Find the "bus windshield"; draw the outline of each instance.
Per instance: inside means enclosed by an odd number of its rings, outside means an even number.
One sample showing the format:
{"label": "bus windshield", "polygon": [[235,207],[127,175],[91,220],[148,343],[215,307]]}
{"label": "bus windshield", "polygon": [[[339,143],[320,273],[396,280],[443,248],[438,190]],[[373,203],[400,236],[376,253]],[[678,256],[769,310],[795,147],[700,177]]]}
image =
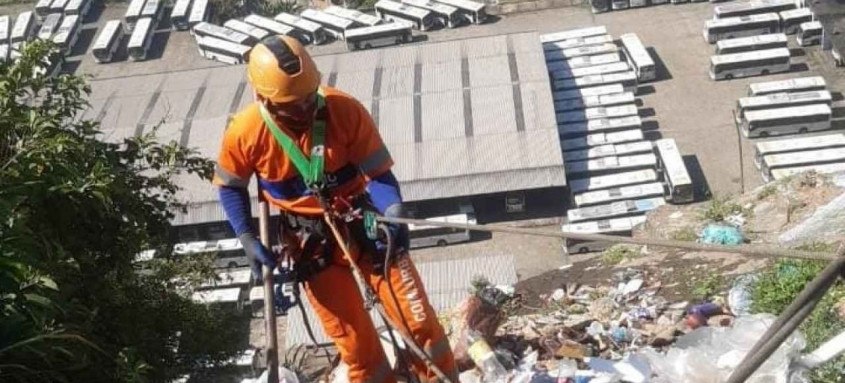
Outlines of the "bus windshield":
{"label": "bus windshield", "polygon": [[[422,225],[408,225],[410,242],[411,248],[425,247],[430,246],[445,246],[449,244],[469,241],[471,238],[469,229],[461,229]],[[472,213],[464,213],[430,218],[426,219],[427,221],[457,224],[475,224],[476,221]]]}

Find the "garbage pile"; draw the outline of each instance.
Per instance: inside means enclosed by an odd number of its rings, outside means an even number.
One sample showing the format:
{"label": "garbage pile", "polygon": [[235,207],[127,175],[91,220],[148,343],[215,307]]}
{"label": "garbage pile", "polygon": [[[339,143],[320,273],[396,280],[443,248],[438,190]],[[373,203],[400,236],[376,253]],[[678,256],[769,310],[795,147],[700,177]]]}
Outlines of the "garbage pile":
{"label": "garbage pile", "polygon": [[[640,270],[628,269],[614,274],[612,287],[569,285],[556,289],[546,296],[547,306],[536,313],[506,317],[512,290],[488,286],[470,297],[444,320],[462,374],[461,383],[508,382],[533,383],[588,382],[592,383],[629,382],[639,383],[688,382],[723,382],[774,320],[771,316],[747,315],[747,297],[741,296],[745,285],[737,285],[728,301],[743,306],[733,314],[724,302],[670,302],[658,295],[661,285],[659,281],[650,281]],[[790,361],[804,348],[802,335],[794,335],[767,363],[749,382],[787,382]]]}

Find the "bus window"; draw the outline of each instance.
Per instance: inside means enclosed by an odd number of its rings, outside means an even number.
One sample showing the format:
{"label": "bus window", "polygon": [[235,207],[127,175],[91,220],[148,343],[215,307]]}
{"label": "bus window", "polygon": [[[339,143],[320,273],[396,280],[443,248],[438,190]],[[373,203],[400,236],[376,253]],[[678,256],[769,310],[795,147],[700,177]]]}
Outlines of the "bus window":
{"label": "bus window", "polygon": [[434,17],[431,11],[424,9],[414,7],[390,0],[379,0],[375,5],[375,12],[381,19],[390,21],[411,23],[417,30],[425,31],[433,26]]}
{"label": "bus window", "polygon": [[[415,248],[433,246],[445,246],[450,244],[471,241],[470,231],[467,229],[461,229],[422,225],[416,225],[408,224],[410,243],[410,248]],[[476,224],[476,220],[469,214],[456,214],[447,216],[427,218],[426,221],[460,224],[468,224],[472,225]]]}
{"label": "bus window", "polygon": [[780,28],[780,18],[778,14],[774,13],[709,20],[705,21],[705,26],[703,32],[704,38],[708,43],[713,44],[720,40],[725,39],[758,35],[778,32]]}
{"label": "bus window", "polygon": [[710,75],[711,79],[716,80],[729,79],[759,75],[765,75],[789,71],[790,67],[790,51],[786,48],[777,48],[773,49],[738,53],[723,55],[711,56]]}
{"label": "bus window", "polygon": [[798,9],[783,11],[779,13],[782,20],[782,33],[789,35],[794,34],[798,32],[800,24],[812,21],[812,17],[813,15],[809,8],[798,8]]}
{"label": "bus window", "polygon": [[370,27],[356,28],[351,30],[346,33],[346,42],[349,50],[366,49],[400,44],[412,41],[412,34],[410,26],[402,23],[388,23]]}
{"label": "bus window", "polygon": [[822,32],[822,26],[820,22],[816,21],[808,22],[800,24],[797,37],[796,38],[798,45],[803,47],[813,45],[819,44],[821,42]]}
{"label": "bus window", "polygon": [[658,161],[659,169],[662,174],[669,191],[669,199],[675,204],[692,202],[694,199],[694,192],[692,182],[676,143],[674,139],[662,139],[655,141],[655,145],[658,156]]}
{"label": "bus window", "polygon": [[190,0],[177,0],[174,5],[171,11],[170,18],[171,24],[173,28],[180,31],[184,31],[190,28],[188,21],[189,12],[192,1]]}
{"label": "bus window", "polygon": [[749,111],[745,113],[742,128],[743,134],[747,137],[767,137],[771,135],[777,135],[797,133],[801,134],[813,131],[826,130],[831,128],[831,107],[825,104],[814,104],[809,105]]}
{"label": "bus window", "polygon": [[232,65],[241,64],[246,62],[246,57],[251,49],[250,46],[239,44],[229,41],[209,36],[203,37],[197,35],[197,45],[201,55],[208,59],[223,62]]}
{"label": "bus window", "polygon": [[141,61],[146,59],[150,47],[154,36],[153,21],[151,18],[143,18],[138,20],[127,45],[127,50],[130,58],[134,61]]}

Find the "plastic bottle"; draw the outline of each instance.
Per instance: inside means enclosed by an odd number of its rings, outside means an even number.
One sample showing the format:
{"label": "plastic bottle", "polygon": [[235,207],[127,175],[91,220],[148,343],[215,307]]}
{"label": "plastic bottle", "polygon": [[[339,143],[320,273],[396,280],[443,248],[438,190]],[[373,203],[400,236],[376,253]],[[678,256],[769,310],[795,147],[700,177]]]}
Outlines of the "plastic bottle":
{"label": "plastic bottle", "polygon": [[467,334],[467,338],[469,345],[467,352],[476,365],[481,369],[484,375],[482,381],[486,383],[492,383],[507,382],[507,372],[500,362],[496,358],[495,354],[489,345],[484,339],[480,332],[473,330],[469,330]]}

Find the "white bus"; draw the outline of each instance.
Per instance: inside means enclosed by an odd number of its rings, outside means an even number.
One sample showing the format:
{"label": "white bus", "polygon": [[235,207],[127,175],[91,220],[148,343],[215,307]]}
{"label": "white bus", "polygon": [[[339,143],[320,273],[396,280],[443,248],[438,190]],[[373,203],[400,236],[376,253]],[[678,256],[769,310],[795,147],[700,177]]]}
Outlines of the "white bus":
{"label": "white bus", "polygon": [[64,10],[67,5],[69,1],[70,0],[53,0],[50,7],[50,12],[53,13],[64,13]]}
{"label": "white bus", "polygon": [[629,0],[611,0],[611,9],[614,10],[621,10],[629,8]]}
{"label": "white bus", "polygon": [[840,133],[828,134],[787,138],[772,140],[756,143],[754,149],[754,163],[757,168],[761,168],[763,157],[767,155],[832,148],[838,148],[845,147],[845,134]]}
{"label": "white bus", "polygon": [[593,36],[608,35],[606,27],[602,25],[602,26],[589,27],[577,29],[568,30],[540,35],[540,40],[543,44],[560,41],[591,37]]}
{"label": "white bus", "polygon": [[740,98],[737,102],[736,113],[737,124],[743,123],[745,113],[749,111],[790,106],[797,106],[823,103],[829,105],[832,103],[832,95],[826,90],[814,91],[787,93],[779,93],[769,94],[761,96]]}
{"label": "white bus", "polygon": [[610,144],[619,144],[637,141],[642,141],[644,137],[641,129],[633,129],[631,130],[607,133],[596,133],[583,137],[561,140],[561,144],[563,151],[570,151],[583,149]]}
{"label": "white bus", "polygon": [[349,50],[366,49],[370,49],[376,47],[381,47],[406,43],[412,41],[412,35],[411,26],[405,23],[397,23],[387,23],[370,27],[356,28],[351,30],[346,33],[346,42]]}
{"label": "white bus", "polygon": [[607,34],[602,35],[583,37],[577,37],[569,39],[557,41],[547,42],[542,44],[545,51],[554,50],[558,50],[595,45],[601,45],[609,43],[613,43],[613,37]]}
{"label": "white bus", "polygon": [[79,15],[82,22],[90,10],[92,1],[90,0],[70,0],[64,10],[65,15]]}
{"label": "white bus", "polygon": [[35,7],[35,13],[40,17],[45,17],[51,13],[51,9],[50,8],[53,1],[54,0],[38,0]]}
{"label": "white bus", "polygon": [[153,19],[153,29],[157,29],[156,28],[158,24],[164,16],[164,0],[147,0],[142,10],[140,17],[145,18],[147,17]]}
{"label": "white bus", "polygon": [[96,62],[101,63],[107,63],[112,61],[114,55],[119,47],[124,34],[121,21],[119,20],[109,20],[104,26],[100,33],[96,38],[91,51]]}
{"label": "white bus", "polygon": [[35,20],[35,14],[31,11],[27,11],[19,14],[16,19],[9,38],[11,44],[20,43],[28,41],[34,33],[36,25]]}
{"label": "white bus", "polygon": [[193,0],[176,0],[176,1],[171,11],[170,18],[171,24],[175,30],[182,31],[189,30],[190,26],[188,22],[188,18],[191,4]]}
{"label": "white bus", "polygon": [[402,2],[411,6],[431,11],[434,16],[444,27],[453,28],[461,24],[461,20],[462,18],[457,8],[452,6],[436,2],[432,0],[402,0]]}
{"label": "white bus", "polygon": [[209,0],[193,0],[190,11],[188,19],[188,28],[191,28],[197,24],[209,20],[211,11],[211,8],[209,4]]}
{"label": "white bus", "polygon": [[417,30],[425,31],[432,27],[434,23],[434,16],[432,12],[428,10],[407,5],[397,2],[389,0],[379,0],[374,6],[376,14],[383,20],[401,22],[407,22],[412,24]]}
{"label": "white bus", "polygon": [[610,106],[631,103],[635,103],[635,95],[631,92],[626,92],[622,93],[594,96],[590,96],[554,102],[554,108],[556,112],[561,112],[584,109],[593,107]]}
{"label": "white bus", "polygon": [[245,34],[252,38],[245,45],[253,46],[266,37],[270,36],[270,32],[257,26],[235,19],[227,20],[223,25],[223,27]]}
{"label": "white bus", "polygon": [[128,56],[134,61],[141,61],[146,59],[148,52],[153,40],[155,30],[154,29],[154,21],[150,18],[142,18],[137,20],[136,24],[133,30],[127,45]]}
{"label": "white bus", "polygon": [[[292,34],[294,28],[270,18],[254,14],[244,17],[244,22],[267,31],[271,34],[276,35],[284,35],[288,36]],[[237,43],[247,45],[243,42],[233,41]]]}
{"label": "white bus", "polygon": [[810,8],[799,8],[797,9],[789,10],[780,12],[781,24],[781,28],[782,32],[788,35],[794,34],[798,32],[800,24],[812,21],[813,15]]}
{"label": "white bus", "polygon": [[674,203],[683,203],[692,202],[694,198],[694,193],[692,181],[676,143],[674,139],[661,139],[654,142],[658,158],[658,168],[668,189],[668,199]]}
{"label": "white bus", "polygon": [[602,132],[635,129],[640,129],[642,126],[642,122],[639,116],[635,115],[621,116],[623,117],[589,119],[588,121],[558,125],[559,134],[561,138],[578,137],[590,134]]}
{"label": "white bus", "polygon": [[591,56],[581,56],[566,60],[549,62],[547,64],[547,69],[554,74],[555,71],[568,70],[585,67],[609,64],[623,61],[618,52],[616,53],[610,53]]}
{"label": "white bus", "polygon": [[652,153],[645,153],[618,157],[616,156],[604,157],[582,161],[572,161],[565,164],[567,175],[571,176],[576,175],[584,175],[595,176],[616,173],[620,171],[628,171],[640,169],[655,169],[657,165],[657,161],[656,156]]}
{"label": "white bus", "polygon": [[614,156],[621,156],[646,153],[653,153],[653,147],[651,142],[645,141],[637,141],[621,144],[608,144],[579,150],[562,152],[566,161],[581,161],[598,158]]}
{"label": "white bus", "polygon": [[226,40],[209,36],[196,36],[198,50],[202,56],[208,59],[223,62],[232,65],[242,64],[246,62],[247,56],[251,49],[251,46],[236,43]]}
{"label": "white bus", "polygon": [[552,78],[555,80],[561,80],[571,78],[588,76],[593,75],[606,74],[622,72],[626,72],[630,70],[629,65],[623,61],[613,63],[577,68],[568,68],[552,71]]}
{"label": "white bus", "polygon": [[350,20],[345,19],[313,9],[304,9],[300,15],[301,17],[319,24],[323,27],[325,31],[332,35],[336,39],[343,41],[346,31],[354,27],[354,22]]}
{"label": "white bus", "polygon": [[765,182],[770,182],[772,179],[772,170],[782,168],[793,168],[797,167],[823,165],[833,163],[845,163],[845,148],[840,147],[838,148],[830,148],[768,155],[763,157],[761,168],[761,174]]}
{"label": "white bus", "polygon": [[638,109],[635,104],[626,104],[607,107],[599,107],[589,108],[579,111],[573,111],[561,113],[557,113],[556,118],[559,124],[565,127],[569,124],[585,121],[591,121],[596,120],[600,121],[605,120],[599,126],[611,126],[608,119],[612,119],[638,115]]}
{"label": "white bus", "polygon": [[576,207],[582,207],[600,204],[604,204],[617,201],[646,198],[663,197],[665,192],[664,185],[660,182],[651,182],[648,183],[594,191],[579,194],[573,196],[573,201]]}
{"label": "white bus", "polygon": [[60,26],[52,38],[52,40],[57,46],[63,54],[68,55],[72,50],[78,39],[80,33],[81,27],[79,16],[75,15],[68,15],[70,16],[65,16]]}
{"label": "white bus", "polygon": [[797,8],[795,0],[752,0],[743,2],[735,2],[714,7],[714,18],[719,19],[730,17],[735,17],[762,14],[775,12],[775,13],[789,10]]}
{"label": "white bus", "polygon": [[836,163],[812,165],[787,168],[780,168],[772,170],[768,182],[773,180],[776,181],[796,175],[804,172],[813,171],[820,174],[827,174],[845,172],[845,162],[839,162],[841,163]]}
{"label": "white bus", "polygon": [[773,33],[779,32],[780,26],[780,19],[777,13],[766,13],[766,14],[706,20],[703,32],[703,37],[708,43],[713,44],[720,40],[741,37]]}
{"label": "white bus", "polygon": [[742,126],[743,134],[747,137],[767,137],[771,135],[778,135],[796,133],[802,134],[813,131],[826,130],[831,128],[831,108],[825,104],[808,105],[751,111],[745,113]]}
{"label": "white bus", "polygon": [[622,172],[614,174],[582,178],[574,178],[570,180],[570,191],[574,194],[629,185],[640,184],[650,182],[654,182],[658,179],[656,171],[652,169],[643,169],[634,171]]}
{"label": "white bus", "polygon": [[345,8],[333,5],[331,5],[321,10],[324,12],[353,21],[362,27],[379,25],[382,20],[375,16],[364,13],[354,9]]}
{"label": "white bus", "polygon": [[758,83],[753,83],[748,86],[748,96],[759,96],[773,93],[790,92],[797,92],[817,90],[826,90],[826,83],[823,77],[819,76],[813,76],[811,77],[804,77]]}
{"label": "white bus", "polygon": [[788,40],[786,34],[780,33],[775,33],[719,40],[716,44],[716,54],[720,55],[727,54],[769,49],[778,48],[786,48]]}
{"label": "white bus", "polygon": [[710,65],[710,76],[712,80],[731,79],[759,75],[766,75],[774,73],[785,72],[790,71],[790,51],[786,48],[775,48],[766,50],[711,56]]}
{"label": "white bus", "polygon": [[0,44],[10,44],[11,21],[10,16],[6,15],[0,15]]}
{"label": "white bus", "polygon": [[124,16],[124,27],[127,33],[131,33],[133,30],[136,23],[140,17],[145,4],[145,0],[131,0],[128,6]]}
{"label": "white bus", "polygon": [[628,216],[640,216],[665,204],[665,199],[662,197],[656,197],[632,200],[623,200],[605,204],[571,209],[567,211],[568,222],[574,223],[592,220],[596,220],[614,218]]}
{"label": "white bus", "polygon": [[818,21],[812,21],[810,22],[801,23],[798,30],[796,38],[798,45],[802,47],[819,44],[821,42],[822,34],[822,24]]}
{"label": "white bus", "polygon": [[487,19],[485,4],[481,2],[477,2],[469,0],[435,0],[438,2],[457,8],[460,15],[461,15],[469,22],[475,24],[481,24]]}
{"label": "white bus", "polygon": [[283,12],[275,16],[274,20],[294,28],[293,35],[294,36],[304,43],[316,44],[315,45],[324,43],[326,39],[325,31],[320,24]]}
{"label": "white bus", "polygon": [[246,46],[252,38],[251,36],[220,26],[206,22],[201,22],[192,28],[192,35],[200,37],[213,37],[229,41]]}
{"label": "white bus", "polygon": [[624,91],[622,84],[613,84],[608,85],[562,91],[555,91],[552,93],[554,102],[577,99],[581,99],[587,97],[600,96],[623,93]]}
{"label": "white bus", "polygon": [[569,60],[576,57],[597,55],[609,53],[618,53],[619,49],[615,44],[611,43],[604,43],[606,44],[581,46],[556,50],[545,50],[544,52],[546,61],[548,62],[564,60]]}
{"label": "white bus", "polygon": [[37,37],[44,40],[50,40],[54,34],[60,26],[62,21],[63,15],[59,13],[53,13],[46,16],[38,32]]}
{"label": "white bus", "polygon": [[654,61],[636,34],[632,33],[628,33],[620,36],[622,47],[639,81],[653,81],[656,77],[656,69]]}
{"label": "white bus", "polygon": [[[431,246],[445,246],[451,244],[470,241],[471,237],[469,229],[461,229],[424,225],[420,225],[408,224],[409,231],[410,247],[415,248]],[[471,214],[457,214],[447,216],[427,218],[426,221],[457,224],[466,224],[475,225],[476,221]]]}
{"label": "white bus", "polygon": [[11,48],[9,44],[0,44],[0,62],[4,63],[10,61],[10,54]]}
{"label": "white bus", "polygon": [[560,90],[577,89],[618,83],[622,85],[624,92],[636,93],[638,86],[638,82],[637,75],[632,71],[604,74],[592,75],[560,80],[556,80],[553,84],[554,90]]}
{"label": "white bus", "polygon": [[[620,236],[632,236],[633,230],[636,226],[646,222],[646,216],[616,218],[607,220],[592,221],[568,224],[561,225],[563,233],[588,234],[600,234]],[[563,249],[564,254],[584,253],[602,251],[614,245],[616,243],[603,241],[589,241],[564,238]]]}

